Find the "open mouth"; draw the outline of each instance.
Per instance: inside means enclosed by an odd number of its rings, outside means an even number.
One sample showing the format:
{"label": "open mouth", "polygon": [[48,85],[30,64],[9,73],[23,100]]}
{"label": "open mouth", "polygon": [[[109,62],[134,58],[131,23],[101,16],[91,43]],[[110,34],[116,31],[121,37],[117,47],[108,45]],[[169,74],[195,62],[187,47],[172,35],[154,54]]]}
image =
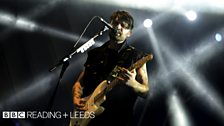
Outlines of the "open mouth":
{"label": "open mouth", "polygon": [[119,33],[116,33],[116,36],[121,36],[121,33],[117,32]]}

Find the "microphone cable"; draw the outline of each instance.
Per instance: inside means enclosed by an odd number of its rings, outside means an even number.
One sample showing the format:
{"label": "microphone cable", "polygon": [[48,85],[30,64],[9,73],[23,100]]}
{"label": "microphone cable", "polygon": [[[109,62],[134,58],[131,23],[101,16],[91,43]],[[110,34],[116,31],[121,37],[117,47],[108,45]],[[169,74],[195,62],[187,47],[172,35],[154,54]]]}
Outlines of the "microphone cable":
{"label": "microphone cable", "polygon": [[87,29],[92,22],[95,18],[98,18],[98,16],[95,16],[91,18],[91,19],[86,26],[78,39],[75,43],[72,49],[75,48],[85,33]]}

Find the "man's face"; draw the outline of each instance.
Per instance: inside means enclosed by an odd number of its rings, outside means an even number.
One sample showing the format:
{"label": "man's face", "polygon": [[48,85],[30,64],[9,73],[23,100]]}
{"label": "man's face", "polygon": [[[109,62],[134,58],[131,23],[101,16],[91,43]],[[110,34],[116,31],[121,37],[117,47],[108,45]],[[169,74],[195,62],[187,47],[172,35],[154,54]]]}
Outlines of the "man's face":
{"label": "man's face", "polygon": [[112,38],[119,42],[123,42],[127,38],[131,36],[131,32],[132,32],[128,23],[124,21],[121,21],[117,19],[113,20],[111,22],[112,27],[118,31],[115,33],[110,33]]}

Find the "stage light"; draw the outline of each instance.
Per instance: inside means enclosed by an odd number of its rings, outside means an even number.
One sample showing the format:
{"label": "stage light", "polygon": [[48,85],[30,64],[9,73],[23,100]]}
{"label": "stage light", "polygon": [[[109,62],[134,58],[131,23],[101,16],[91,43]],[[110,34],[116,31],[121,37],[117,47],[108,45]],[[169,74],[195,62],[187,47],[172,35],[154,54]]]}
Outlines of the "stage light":
{"label": "stage light", "polygon": [[14,18],[16,17],[11,14],[4,12],[0,12],[0,24],[6,25],[10,25],[8,26],[13,25],[14,25],[16,19]]}
{"label": "stage light", "polygon": [[[151,1],[145,0],[111,0],[107,1],[103,0],[96,0],[92,1],[88,0],[77,0],[77,1],[89,3],[94,3],[106,5],[112,5],[117,6],[121,8],[132,8],[136,9],[147,10],[151,11],[151,10],[155,11],[166,12],[172,9],[173,9],[173,12],[178,13],[180,12],[180,9],[186,10],[190,8],[198,11],[199,12],[217,13],[222,14],[224,13],[224,7],[223,9],[224,3],[224,2],[220,0],[211,0],[213,1],[205,0],[158,0],[154,1],[150,0]],[[174,9],[172,8],[175,8],[176,4],[179,6],[178,8]]]}
{"label": "stage light", "polygon": [[161,52],[159,43],[155,34],[152,28],[147,30],[148,32],[149,38],[151,41],[154,52],[159,64],[161,72],[161,73],[165,74],[163,73],[167,73],[166,64],[165,66],[166,62],[164,60],[163,56],[162,58],[162,54]]}
{"label": "stage light", "polygon": [[[167,88],[172,87],[172,80],[178,77],[179,78],[183,79],[183,81],[187,83],[188,87],[190,88],[193,93],[193,95],[199,98],[200,99],[204,99],[200,102],[203,102],[209,105],[209,109],[211,109],[215,111],[221,118],[224,117],[224,110],[222,101],[219,94],[217,93],[201,74],[197,71],[196,66],[199,65],[213,56],[218,54],[223,48],[217,45],[219,43],[211,43],[211,41],[214,41],[214,38],[208,37],[201,40],[200,45],[196,46],[197,47],[192,50],[191,50],[184,55],[180,56],[178,52],[168,44],[166,43],[172,43],[166,39],[162,36],[156,36],[153,31],[153,29],[148,29],[149,36],[150,40],[151,40],[155,55],[157,59],[160,66],[160,70],[159,70],[158,74],[154,75],[153,79],[158,79],[156,80],[150,80],[156,83],[160,83],[158,82],[164,83],[163,87],[169,89]],[[163,58],[165,54],[165,58],[170,60],[165,62],[164,63]],[[163,53],[161,52],[167,52],[162,56],[161,54]],[[196,58],[196,57],[200,57],[201,58]],[[162,44],[162,46],[158,45]],[[159,89],[155,87],[157,90]],[[156,39],[159,38],[159,40]],[[162,73],[164,74],[159,74]]]}
{"label": "stage light", "polygon": [[[11,28],[14,28],[29,32],[38,32],[43,33],[54,36],[58,37],[63,38],[72,42],[73,42],[78,39],[78,35],[70,34],[72,33],[67,33],[63,31],[55,29],[56,28],[51,28],[46,26],[40,25],[36,23],[22,17],[16,17],[13,15],[9,13],[4,12],[0,12],[0,24],[2,24]],[[83,39],[81,40],[87,41],[88,39],[83,37]]]}
{"label": "stage light", "polygon": [[[167,57],[169,57],[170,61],[172,61],[170,65],[172,66],[166,66],[173,70],[176,75],[178,75],[178,77],[183,79],[183,81],[187,83],[188,87],[192,91],[194,96],[203,100],[199,102],[203,102],[207,104],[209,108],[216,112],[219,116],[220,115],[221,119],[224,119],[224,112],[223,103],[220,97],[220,96],[206,80],[197,70],[196,72],[196,65],[200,64],[202,62],[206,61],[211,57],[215,55],[223,49],[223,48],[217,45],[217,43],[211,43],[210,41],[206,43],[208,44],[203,43],[196,48],[195,51],[190,50],[188,54],[187,52],[186,55],[179,57],[177,52],[174,52],[174,49],[169,47],[168,45],[162,47],[163,52],[166,52]],[[173,75],[172,73],[169,73],[167,77],[163,78],[165,77],[159,78],[166,81],[172,79]],[[199,57],[200,55],[200,58],[196,58],[194,57]],[[203,42],[207,39],[201,41],[203,41]]]}
{"label": "stage light", "polygon": [[15,22],[16,27],[20,29],[29,31],[33,31],[37,29],[37,25],[35,23],[22,18],[18,18]]}
{"label": "stage light", "polygon": [[192,10],[187,12],[186,11],[185,15],[190,21],[194,21],[197,17],[197,15],[195,11]]}
{"label": "stage light", "polygon": [[[46,26],[41,25],[33,22],[30,20],[26,19],[22,17],[15,17],[15,16],[11,14],[6,12],[1,12],[0,10],[0,24],[2,24],[11,28],[14,28],[29,32],[38,32],[53,36],[62,38],[71,42],[76,42],[74,41],[78,40],[79,36],[74,34],[69,33]],[[86,37],[82,37],[81,42],[81,43],[85,42],[89,40],[90,39]],[[102,42],[98,41],[97,42],[95,45],[95,46],[99,46],[102,45]]]}
{"label": "stage light", "polygon": [[189,117],[185,109],[184,108],[183,104],[182,104],[180,99],[177,95],[176,92],[172,92],[174,93],[170,95],[168,101],[169,110],[169,114],[172,114],[170,115],[171,117],[171,122],[172,124],[170,125],[175,126],[188,126],[192,125],[190,123]]}
{"label": "stage light", "polygon": [[221,42],[222,40],[222,35],[220,33],[216,33],[215,38],[217,42]]}
{"label": "stage light", "polygon": [[23,30],[28,31],[32,31],[36,30],[38,26],[35,23],[24,18],[18,18],[11,14],[4,12],[0,12],[0,23],[7,26],[12,27],[13,27]]}
{"label": "stage light", "polygon": [[145,19],[143,23],[144,25],[144,27],[149,28],[151,27],[153,23],[151,19]]}

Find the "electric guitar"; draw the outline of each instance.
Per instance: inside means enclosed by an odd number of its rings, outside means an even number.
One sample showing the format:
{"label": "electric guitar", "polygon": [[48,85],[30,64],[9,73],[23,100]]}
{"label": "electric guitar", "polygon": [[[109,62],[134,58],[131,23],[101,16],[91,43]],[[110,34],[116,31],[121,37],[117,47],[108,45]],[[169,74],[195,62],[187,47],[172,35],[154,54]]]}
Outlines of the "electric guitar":
{"label": "electric guitar", "polygon": [[[111,79],[102,81],[95,89],[92,94],[84,98],[86,101],[85,105],[82,109],[86,110],[85,113],[90,113],[94,112],[96,116],[100,114],[104,111],[104,108],[101,106],[100,106],[106,99],[106,93],[110,91],[116,85],[119,80],[115,77],[119,77],[119,73],[121,68],[122,67],[116,66],[112,71],[110,75],[113,78]],[[134,63],[127,69],[130,71],[134,69],[140,68],[142,65],[153,58],[152,54],[148,54],[142,58]],[[91,120],[91,118],[71,118],[70,122],[70,126],[87,126],[88,124]],[[75,110],[74,112],[76,112]]]}

